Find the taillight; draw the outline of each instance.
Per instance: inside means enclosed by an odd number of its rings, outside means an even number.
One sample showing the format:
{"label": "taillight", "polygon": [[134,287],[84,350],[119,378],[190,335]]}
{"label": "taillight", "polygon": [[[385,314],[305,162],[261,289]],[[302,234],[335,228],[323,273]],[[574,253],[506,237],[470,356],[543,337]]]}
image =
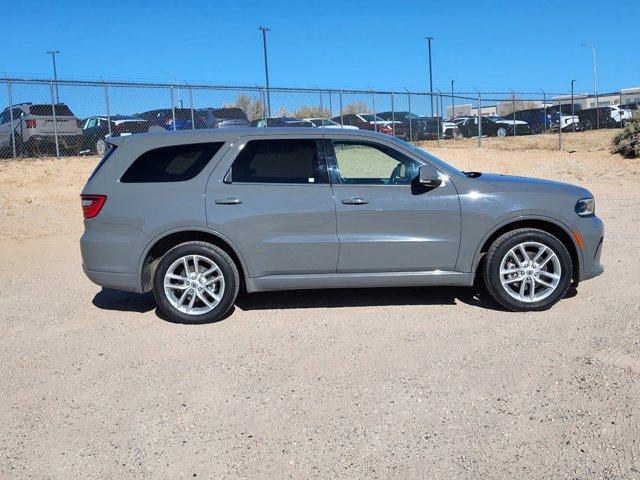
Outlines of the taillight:
{"label": "taillight", "polygon": [[105,203],[107,198],[106,195],[81,195],[81,200],[84,219],[88,219],[93,218],[98,215]]}
{"label": "taillight", "polygon": [[36,119],[28,119],[25,121],[26,127],[27,128],[36,128],[37,123]]}

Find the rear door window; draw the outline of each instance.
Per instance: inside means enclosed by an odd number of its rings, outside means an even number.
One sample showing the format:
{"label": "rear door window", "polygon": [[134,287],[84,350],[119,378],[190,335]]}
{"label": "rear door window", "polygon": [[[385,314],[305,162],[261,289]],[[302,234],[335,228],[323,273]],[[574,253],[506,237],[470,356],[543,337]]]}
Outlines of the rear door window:
{"label": "rear door window", "polygon": [[320,171],[318,160],[318,146],[315,139],[287,139],[285,140],[250,140],[242,149],[233,163],[231,170],[231,182],[274,183],[327,183],[326,169]]}
{"label": "rear door window", "polygon": [[127,183],[141,183],[174,182],[186,181],[193,178],[201,172],[208,163],[224,144],[222,141],[214,143],[202,143],[170,146],[153,149],[143,154],[135,160],[122,177],[120,182]]}

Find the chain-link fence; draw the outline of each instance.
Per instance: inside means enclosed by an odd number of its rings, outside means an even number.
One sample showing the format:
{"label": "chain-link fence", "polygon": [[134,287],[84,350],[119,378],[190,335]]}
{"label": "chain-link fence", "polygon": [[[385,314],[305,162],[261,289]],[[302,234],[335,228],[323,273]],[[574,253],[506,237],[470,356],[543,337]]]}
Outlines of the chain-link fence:
{"label": "chain-link fence", "polygon": [[425,92],[306,88],[265,88],[261,86],[231,86],[59,80],[0,78],[0,96],[4,97],[6,105],[0,116],[0,156],[13,158],[54,155],[102,154],[108,137],[135,134],[149,131],[239,127],[301,127],[356,128],[378,131],[432,148],[443,147],[463,148],[472,146],[501,149],[588,150],[608,149],[615,133],[632,117],[640,102],[640,89],[631,89],[613,93],[593,95],[540,92],[530,93],[437,92],[432,95]]}

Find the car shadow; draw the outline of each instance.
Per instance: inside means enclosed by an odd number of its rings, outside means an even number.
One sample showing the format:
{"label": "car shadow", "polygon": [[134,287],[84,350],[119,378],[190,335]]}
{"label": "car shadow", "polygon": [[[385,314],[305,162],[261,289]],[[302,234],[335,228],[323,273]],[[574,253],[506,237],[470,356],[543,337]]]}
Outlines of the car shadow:
{"label": "car shadow", "polygon": [[472,287],[413,287],[379,288],[330,289],[314,290],[302,290],[250,293],[242,292],[235,303],[239,309],[248,311],[253,310],[281,309],[355,307],[376,306],[427,305],[454,305],[461,303],[485,309],[497,311],[508,311],[492,299],[484,286],[480,281],[480,285]]}
{"label": "car shadow", "polygon": [[[280,309],[325,308],[416,305],[455,305],[459,303],[494,311],[508,311],[491,297],[481,280],[472,287],[418,287],[372,288],[301,290],[249,293],[242,291],[237,298],[236,305],[222,318],[213,322],[201,322],[205,323],[215,323],[223,320],[232,315],[236,307],[242,311]],[[104,288],[93,297],[93,305],[100,309],[126,312],[145,313],[153,310],[157,317],[168,322],[177,323],[166,317],[158,308],[152,293],[139,294]],[[564,298],[571,298],[577,294],[577,289],[571,286]]]}

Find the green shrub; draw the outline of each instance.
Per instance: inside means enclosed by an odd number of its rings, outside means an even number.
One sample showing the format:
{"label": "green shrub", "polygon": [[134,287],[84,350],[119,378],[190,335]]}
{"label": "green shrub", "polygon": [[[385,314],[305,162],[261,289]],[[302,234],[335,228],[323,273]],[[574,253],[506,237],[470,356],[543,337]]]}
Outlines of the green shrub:
{"label": "green shrub", "polygon": [[612,153],[618,153],[627,158],[631,158],[640,156],[640,112],[636,112],[633,117],[624,127],[621,132],[616,135],[613,140],[611,149]]}

